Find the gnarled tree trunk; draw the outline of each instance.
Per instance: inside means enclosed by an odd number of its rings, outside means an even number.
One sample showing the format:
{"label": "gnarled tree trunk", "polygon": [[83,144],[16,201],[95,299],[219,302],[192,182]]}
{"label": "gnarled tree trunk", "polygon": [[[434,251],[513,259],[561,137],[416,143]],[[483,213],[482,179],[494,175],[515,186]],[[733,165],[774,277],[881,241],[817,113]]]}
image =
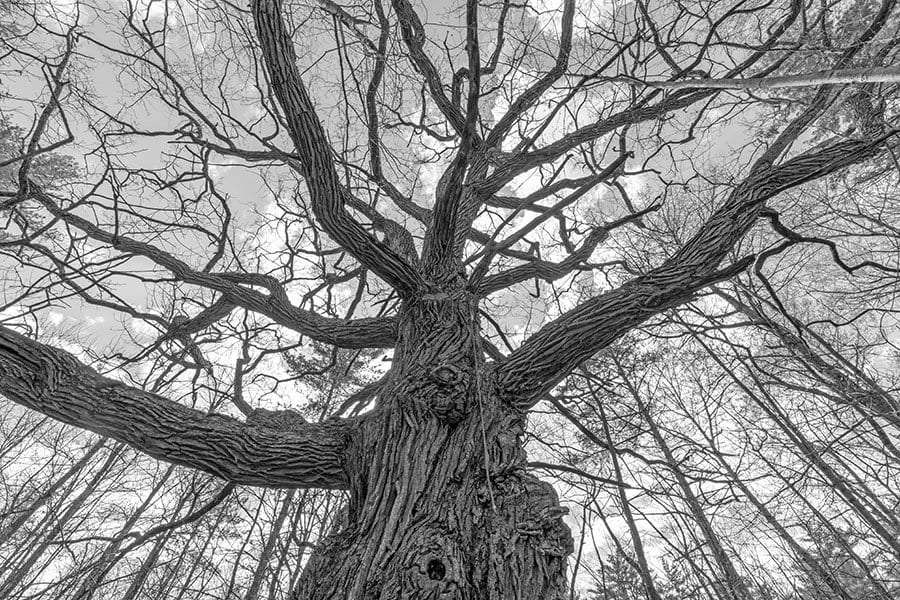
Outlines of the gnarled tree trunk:
{"label": "gnarled tree trunk", "polygon": [[350,500],[345,523],[325,541],[311,559],[301,581],[297,597],[305,599],[348,598],[361,599],[414,598],[547,600],[564,596],[566,559],[574,546],[554,489],[526,472],[522,438],[525,414],[501,401],[495,391],[494,372],[483,363],[474,299],[461,289],[451,293],[438,293],[407,304],[402,315],[400,341],[389,381],[379,395],[377,409],[363,418],[350,438],[346,466],[350,483]]}

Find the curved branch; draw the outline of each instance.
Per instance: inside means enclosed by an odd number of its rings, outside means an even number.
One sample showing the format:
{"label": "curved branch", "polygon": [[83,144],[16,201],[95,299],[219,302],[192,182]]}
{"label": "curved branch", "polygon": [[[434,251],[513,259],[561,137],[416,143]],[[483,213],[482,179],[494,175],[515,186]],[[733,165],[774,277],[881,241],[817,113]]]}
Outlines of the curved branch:
{"label": "curved branch", "polygon": [[618,113],[595,123],[581,127],[559,139],[533,151],[515,153],[497,167],[493,173],[476,184],[477,193],[488,196],[495,193],[516,177],[540,165],[552,162],[569,151],[583,144],[599,138],[626,125],[635,125],[642,122],[662,117],[671,112],[685,108],[710,96],[715,91],[705,90],[677,92],[656,104],[631,108]]}
{"label": "curved branch", "polygon": [[587,301],[545,325],[498,366],[502,395],[510,402],[522,408],[530,407],[577,365],[654,315],[688,301],[701,288],[731,276],[744,269],[750,263],[746,259],[722,271],[716,270],[734,246],[753,225],[768,199],[783,191],[857,163],[877,154],[895,132],[873,141],[850,140],[835,143],[822,149],[805,153],[774,167],[759,168],[759,163],[752,169],[750,177],[736,187],[729,197],[710,217],[689,241],[662,265],[616,289]]}
{"label": "curved branch", "polygon": [[559,47],[553,67],[512,102],[505,114],[499,119],[486,138],[485,143],[488,147],[498,146],[510,130],[526,111],[530,109],[541,96],[545,92],[564,74],[569,62],[572,45],[572,41],[575,6],[575,0],[564,0]]}
{"label": "curved branch", "polygon": [[67,352],[36,341],[0,325],[0,394],[14,402],[68,424],[118,440],[156,459],[201,470],[238,484],[290,488],[346,488],[347,478],[342,464],[347,428],[346,421],[299,425],[289,432],[249,425],[227,416],[203,413],[160,396],[100,375]]}
{"label": "curved branch", "polygon": [[413,66],[423,77],[431,95],[436,104],[458,135],[463,136],[466,129],[466,120],[461,111],[446,95],[443,82],[437,69],[424,50],[426,35],[424,26],[408,0],[392,0],[392,5],[397,16],[404,42],[410,52],[409,57]]}
{"label": "curved branch", "polygon": [[341,183],[333,161],[331,149],[310,97],[300,77],[296,54],[281,15],[282,0],[253,0],[252,9],[257,35],[262,49],[263,59],[274,93],[284,113],[284,120],[292,142],[301,159],[299,167],[309,189],[314,214],[326,233],[350,253],[364,266],[381,277],[402,296],[409,296],[424,286],[417,271],[392,249],[369,234],[345,210],[350,195]]}
{"label": "curved branch", "polygon": [[[263,315],[282,325],[318,341],[345,348],[392,347],[396,340],[396,320],[392,318],[365,318],[350,320],[329,318],[292,305],[283,287],[273,277],[251,273],[211,273],[195,270],[186,263],[150,244],[108,232],[87,220],[63,209],[34,182],[29,181],[22,195],[36,200],[55,217],[76,228],[92,239],[108,244],[117,250],[144,257],[169,271],[182,282],[215,290],[223,295],[214,314],[206,313],[199,326],[208,326],[206,317],[217,318],[226,316],[225,309],[229,303]],[[248,287],[248,285],[263,287],[270,291],[268,295]],[[193,328],[197,321],[186,325],[189,333],[198,330]]]}
{"label": "curved branch", "polygon": [[[554,161],[570,150],[607,134],[621,127],[631,125],[662,117],[667,114],[706,99],[715,94],[717,90],[701,89],[697,90],[677,90],[655,104],[648,104],[661,90],[654,90],[637,104],[628,109],[591,124],[581,127],[557,140],[530,152],[518,152],[498,167],[490,176],[478,183],[477,193],[488,195],[494,194],[517,176],[540,165]],[[791,27],[802,13],[803,0],[791,0],[791,5],[787,15],[771,32],[765,42],[760,45],[740,63],[728,71],[725,76],[731,78],[738,76],[769,53],[776,43]]]}
{"label": "curved branch", "polygon": [[586,236],[580,246],[559,262],[552,262],[541,260],[535,260],[492,275],[485,277],[477,287],[477,293],[482,296],[486,296],[508,287],[533,278],[537,278],[549,282],[557,280],[574,271],[581,268],[588,270],[592,268],[583,264],[590,259],[597,246],[608,238],[611,231],[627,223],[640,222],[641,217],[660,208],[660,204],[655,204],[617,220],[597,227]]}

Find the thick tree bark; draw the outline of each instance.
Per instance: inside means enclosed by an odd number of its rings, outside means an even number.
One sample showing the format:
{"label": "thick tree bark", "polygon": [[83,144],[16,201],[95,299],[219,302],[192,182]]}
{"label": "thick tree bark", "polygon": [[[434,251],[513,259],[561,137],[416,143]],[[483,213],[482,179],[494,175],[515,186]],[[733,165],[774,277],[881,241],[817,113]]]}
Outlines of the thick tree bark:
{"label": "thick tree bark", "polygon": [[[23,183],[22,195],[38,200],[56,219],[117,250],[148,258],[185,283],[214,290],[223,297],[170,334],[195,332],[240,305],[317,340],[347,347],[395,347],[391,371],[377,393],[375,410],[354,420],[279,425],[265,419],[245,422],[200,412],[102,376],[69,355],[0,326],[0,394],[64,422],[115,438],[159,459],[207,471],[234,483],[288,488],[313,487],[349,490],[345,520],[316,548],[294,592],[302,600],[359,599],[555,600],[566,596],[566,560],[573,543],[554,489],[528,473],[522,440],[527,410],[578,364],[645,320],[690,298],[700,288],[735,273],[747,260],[721,271],[718,266],[753,225],[766,201],[780,192],[871,157],[881,151],[884,141],[843,140],[771,166],[831,96],[826,89],[787,130],[693,237],[670,260],[620,288],[587,301],[542,328],[499,365],[485,364],[479,327],[477,281],[467,283],[454,234],[471,231],[472,209],[516,177],[602,135],[684,108],[714,93],[708,90],[674,93],[653,105],[643,101],[628,110],[579,129],[539,149],[516,151],[489,173],[484,148],[476,151],[478,95],[477,2],[468,2],[469,95],[466,113],[449,97],[425,51],[425,29],[407,0],[392,1],[410,57],[443,114],[462,139],[460,153],[440,183],[420,265],[413,247],[399,248],[376,238],[352,218],[346,206],[362,206],[340,180],[327,137],[299,74],[291,33],[282,16],[282,0],[252,0],[251,9],[265,71],[298,160],[288,163],[304,176],[318,225],[340,246],[393,288],[404,302],[398,318],[336,321],[293,307],[280,283],[260,274],[206,273],[142,241],[110,233],[66,210],[35,186]],[[499,145],[519,116],[566,70],[575,2],[565,2],[564,33],[555,67],[516,100],[487,139]],[[727,76],[737,76],[769,49],[800,13],[800,2],[793,2],[790,15],[761,47]],[[137,596],[165,543],[165,535],[155,545],[125,596]],[[512,277],[532,274],[521,268]]]}
{"label": "thick tree bark", "polygon": [[155,458],[205,471],[236,483],[274,487],[301,487],[344,488],[346,484],[342,462],[346,428],[342,421],[299,426],[288,432],[244,423],[227,416],[202,413],[155,394],[131,387],[100,375],[64,351],[35,341],[8,328],[0,326],[0,393],[11,400],[63,422],[117,439]]}
{"label": "thick tree bark", "polygon": [[[448,102],[444,108],[464,140],[463,148],[440,185],[433,225],[426,240],[424,275],[360,231],[344,212],[347,192],[340,186],[323,131],[297,69],[294,48],[282,17],[280,0],[254,0],[252,9],[263,60],[295,149],[302,158],[302,168],[319,222],[342,246],[390,283],[404,299],[392,372],[379,397],[377,410],[363,419],[349,439],[345,466],[350,495],[346,524],[327,539],[311,559],[299,583],[296,597],[310,600],[330,598],[511,598],[545,600],[565,594],[565,560],[573,544],[554,490],[527,473],[522,442],[525,414],[497,394],[494,373],[483,361],[477,318],[478,297],[466,291],[459,257],[451,250],[467,158],[466,149],[473,143],[472,102],[465,118]],[[412,59],[428,81],[436,74],[422,47],[422,27],[408,2],[394,2]],[[467,18],[474,23],[474,7],[470,5]],[[470,25],[469,43],[478,46]]]}
{"label": "thick tree bark", "polygon": [[566,595],[566,558],[572,550],[572,540],[554,489],[527,472],[522,439],[526,414],[498,395],[494,368],[484,363],[477,318],[477,297],[465,290],[461,278],[454,288],[405,303],[401,313],[399,341],[392,370],[377,399],[377,409],[357,421],[328,424],[293,424],[291,432],[250,425],[233,419],[207,415],[103,377],[79,363],[70,355],[0,327],[0,394],[70,424],[100,432],[130,444],[157,458],[199,468],[236,482],[282,487],[350,487],[350,500],[345,523],[324,541],[312,556],[298,586],[297,599],[365,598],[552,599]]}
{"label": "thick tree bark", "polygon": [[401,319],[401,338],[389,384],[383,389],[376,412],[362,423],[349,448],[347,464],[351,492],[346,524],[330,536],[311,558],[298,586],[297,599],[356,598],[555,599],[566,594],[565,559],[572,550],[572,539],[553,488],[526,472],[522,439],[525,415],[497,396],[493,369],[481,361],[475,299],[460,290],[406,304]]}
{"label": "thick tree bark", "polygon": [[[748,261],[740,262],[722,270],[716,270],[733,248],[753,226],[766,202],[781,192],[830,174],[874,156],[883,151],[889,138],[895,135],[896,131],[875,140],[845,140],[803,153],[776,166],[769,163],[777,157],[772,149],[757,161],[746,180],[735,187],[726,201],[713,212],[696,233],[671,257],[659,266],[617,288],[589,299],[545,325],[508,356],[502,367],[502,393],[512,401],[523,402],[523,409],[533,405],[579,364],[643,322],[665,310],[687,302],[699,290],[746,268]],[[785,150],[784,133],[773,146]],[[798,118],[792,125],[804,120]]]}

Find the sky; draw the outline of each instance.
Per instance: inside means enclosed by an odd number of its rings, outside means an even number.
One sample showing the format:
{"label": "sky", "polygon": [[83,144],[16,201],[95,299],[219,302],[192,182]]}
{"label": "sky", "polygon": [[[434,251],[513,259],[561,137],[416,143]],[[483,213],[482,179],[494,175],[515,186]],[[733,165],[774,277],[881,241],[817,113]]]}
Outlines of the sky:
{"label": "sky", "polygon": [[[81,41],[72,76],[95,107],[80,110],[73,101],[69,123],[77,139],[63,151],[77,158],[83,169],[83,182],[62,191],[75,194],[102,172],[104,158],[92,128],[108,126],[97,107],[127,116],[132,123],[149,131],[166,131],[185,124],[156,98],[143,95],[140,83],[102,45],[122,45],[124,3],[112,2],[78,11],[75,0],[55,0],[45,5],[44,23],[69,22],[78,17],[85,33],[94,39]],[[248,123],[264,115],[247,74],[251,68],[236,39],[234,49],[226,45],[232,41],[215,21],[212,2],[170,2],[171,26],[164,46],[167,58],[180,70],[192,100],[215,104],[214,75],[233,68],[224,79],[232,95],[228,102],[236,119]],[[274,198],[289,199],[295,183],[284,169],[261,169],[221,156],[210,165],[211,180],[227,199],[233,215],[233,240],[236,253],[261,270],[283,266],[276,252],[284,246],[285,230],[272,222],[287,215]],[[129,353],[158,337],[159,331],[144,321],[99,307],[69,300],[41,312],[49,336],[82,356],[88,356],[73,339],[65,340],[63,334],[73,331],[86,348],[105,355],[115,348]],[[361,145],[362,129],[353,114],[346,124],[334,74],[341,65],[332,52],[320,59],[321,51],[332,43],[325,18],[307,24],[310,36],[298,41],[301,57],[335,147]],[[516,288],[491,299],[507,310],[498,312],[501,322],[520,338],[559,311],[573,305],[579,299],[571,293],[554,302],[546,285],[542,297],[533,297]],[[417,182],[416,200],[429,204],[443,164],[423,162],[430,152],[442,147],[435,141],[407,151],[404,136],[391,134],[390,143],[400,158],[394,174],[405,190]],[[110,154],[131,168],[161,169],[170,155],[185,152],[170,135],[111,139]],[[755,117],[751,113],[717,128],[716,134],[675,152],[675,161],[691,158],[715,160],[734,155],[748,141],[747,122]],[[138,310],[158,310],[170,318],[171,291],[165,283],[143,284],[123,276],[115,291]],[[210,255],[210,244],[201,236],[183,231],[157,241],[180,257],[199,265]],[[124,193],[148,212],[172,216],[176,198],[170,189],[156,191],[138,181]],[[272,387],[272,381],[266,378],[248,390],[248,397],[269,408],[294,404],[304,385]],[[623,214],[614,192],[603,186],[588,196],[580,210],[582,218],[601,221]],[[27,75],[3,81],[9,96],[44,102],[47,96],[39,71],[31,70]],[[655,200],[662,191],[659,182],[651,173],[625,177],[622,182],[640,208]],[[226,382],[241,348],[234,339],[212,346],[208,356],[216,366],[215,378]],[[557,35],[559,1],[547,0],[539,3],[547,12],[536,11],[534,28],[543,30],[550,47]],[[579,35],[585,35],[608,15],[609,3],[586,2],[576,18]],[[6,97],[2,111],[27,128],[32,115],[27,103]],[[540,188],[540,178],[533,174],[520,177],[505,193],[523,196]],[[152,24],[166,16],[164,3],[142,1],[135,9]],[[426,22],[439,20],[447,4],[437,0],[428,0],[423,11]],[[271,356],[258,371],[286,377],[286,367],[277,356]],[[155,365],[145,362],[129,367],[130,375],[139,379],[152,375]],[[499,94],[486,109],[497,118],[507,107]],[[373,377],[386,368],[383,356],[375,356],[367,367]],[[289,291],[297,303],[310,286],[299,280]],[[597,252],[595,261],[615,257],[618,250],[615,243]],[[733,177],[742,164],[719,164],[724,180]],[[598,274],[584,286],[595,291],[610,285]],[[131,276],[148,265],[134,259],[122,268]],[[460,34],[458,27],[441,28],[451,47]],[[306,239],[295,224],[287,236],[301,245]],[[546,134],[551,138],[562,133],[568,122],[562,120]],[[511,87],[523,89],[532,73],[522,73]],[[346,285],[335,293],[348,304],[353,289]],[[535,237],[548,243],[555,233],[549,226]],[[6,308],[0,319],[15,315],[17,307]],[[602,108],[605,98],[600,94],[590,101]],[[176,307],[176,311],[198,310],[186,303]],[[683,122],[676,120],[662,128],[678,128]],[[245,133],[239,140],[257,148]],[[625,530],[622,521],[613,521],[618,532]],[[205,196],[202,209],[216,204]],[[182,190],[196,192],[199,187],[187,184]],[[629,166],[640,164],[642,149]],[[575,509],[570,521],[576,526],[579,515]],[[288,342],[297,335],[280,332]],[[403,218],[395,209],[388,216]],[[477,224],[487,229],[488,218]]]}

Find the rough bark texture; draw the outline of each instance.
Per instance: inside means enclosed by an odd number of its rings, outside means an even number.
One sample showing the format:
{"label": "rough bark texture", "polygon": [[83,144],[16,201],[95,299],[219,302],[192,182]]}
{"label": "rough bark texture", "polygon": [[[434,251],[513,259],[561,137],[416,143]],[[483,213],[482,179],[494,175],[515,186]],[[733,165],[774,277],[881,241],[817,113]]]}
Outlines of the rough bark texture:
{"label": "rough bark texture", "polygon": [[235,482],[282,487],[326,486],[350,489],[346,521],[318,548],[302,577],[296,597],[305,600],[343,598],[364,599],[411,598],[544,600],[563,597],[566,591],[565,565],[573,544],[553,487],[526,472],[522,439],[526,414],[499,396],[494,366],[484,363],[477,318],[477,297],[466,291],[461,278],[445,292],[431,293],[406,303],[400,316],[400,331],[393,369],[378,396],[377,409],[356,421],[335,420],[321,425],[292,421],[290,430],[200,412],[99,375],[67,353],[0,327],[0,391],[8,398],[67,423],[108,435],[161,459],[205,470]]}
{"label": "rough bark texture", "polygon": [[573,543],[554,489],[526,472],[522,438],[525,414],[498,399],[493,369],[481,361],[474,299],[460,291],[422,299],[406,306],[401,321],[401,337],[395,367],[390,380],[381,393],[377,412],[363,422],[347,453],[351,496],[346,523],[323,544],[304,572],[297,599],[341,598],[544,599],[561,598],[566,591],[565,564]]}
{"label": "rough bark texture", "polygon": [[[172,326],[165,336],[176,337],[199,331],[238,308],[255,312],[318,341],[349,348],[394,347],[393,368],[377,392],[375,409],[358,419],[308,423],[289,411],[247,410],[246,422],[193,409],[98,374],[68,354],[0,326],[0,394],[61,421],[124,442],[158,459],[211,472],[233,483],[288,488],[311,487],[349,490],[346,518],[315,550],[295,592],[302,600],[353,599],[555,600],[566,596],[566,558],[574,546],[553,487],[528,474],[522,440],[527,411],[577,365],[651,317],[689,300],[698,290],[746,268],[747,258],[721,270],[736,243],[752,228],[768,200],[778,193],[875,156],[895,132],[870,140],[837,139],[776,165],[776,161],[834,98],[828,85],[774,142],[725,201],[669,260],[620,287],[589,299],[546,325],[495,365],[485,363],[478,320],[478,299],[496,289],[535,276],[554,278],[589,257],[605,232],[590,236],[571,262],[545,263],[520,255],[525,264],[486,278],[489,260],[474,269],[468,282],[460,254],[477,209],[514,178],[612,132],[687,107],[714,94],[712,90],[676,91],[653,105],[643,101],[538,148],[529,149],[533,140],[491,168],[487,153],[496,150],[517,121],[566,70],[576,2],[565,2],[562,36],[553,69],[522,94],[482,141],[478,132],[479,71],[477,2],[467,2],[468,96],[465,110],[448,94],[427,54],[425,27],[407,0],[391,2],[410,58],[438,108],[461,139],[459,151],[437,186],[435,206],[416,217],[429,222],[420,260],[410,235],[356,198],[340,177],[327,136],[301,77],[281,0],[252,0],[251,10],[265,74],[297,156],[287,163],[303,175],[317,224],[336,244],[395,290],[403,302],[398,318],[328,319],[292,305],[282,284],[267,275],[200,270],[144,241],[108,231],[68,209],[31,182],[22,180],[21,197],[34,199],[58,221],[117,251],[149,259],[181,282],[217,292],[218,300],[198,314]],[[726,75],[735,77],[766,53],[801,12],[796,1],[789,16],[747,60]],[[834,63],[837,70],[882,26],[895,2],[885,2],[876,22]],[[147,558],[125,597],[136,596],[165,541],[163,536]],[[378,141],[370,129],[374,179],[391,191],[378,164]],[[386,236],[383,242],[357,221],[347,207],[365,214]],[[512,252],[521,232],[494,249],[493,238],[485,237],[485,253]],[[619,168],[617,163],[584,183],[591,186]],[[565,201],[573,201],[590,187],[581,187]],[[366,113],[377,121],[374,99]],[[377,95],[379,75],[367,96]],[[394,201],[413,203],[392,192]]]}
{"label": "rough bark texture", "polygon": [[290,432],[244,423],[228,416],[202,413],[158,395],[141,390],[103,376],[82,364],[69,353],[35,341],[0,325],[0,393],[11,400],[68,424],[114,438],[158,459],[206,471],[232,482],[259,486],[341,488],[347,486],[342,464],[345,428],[341,422],[300,426]]}

